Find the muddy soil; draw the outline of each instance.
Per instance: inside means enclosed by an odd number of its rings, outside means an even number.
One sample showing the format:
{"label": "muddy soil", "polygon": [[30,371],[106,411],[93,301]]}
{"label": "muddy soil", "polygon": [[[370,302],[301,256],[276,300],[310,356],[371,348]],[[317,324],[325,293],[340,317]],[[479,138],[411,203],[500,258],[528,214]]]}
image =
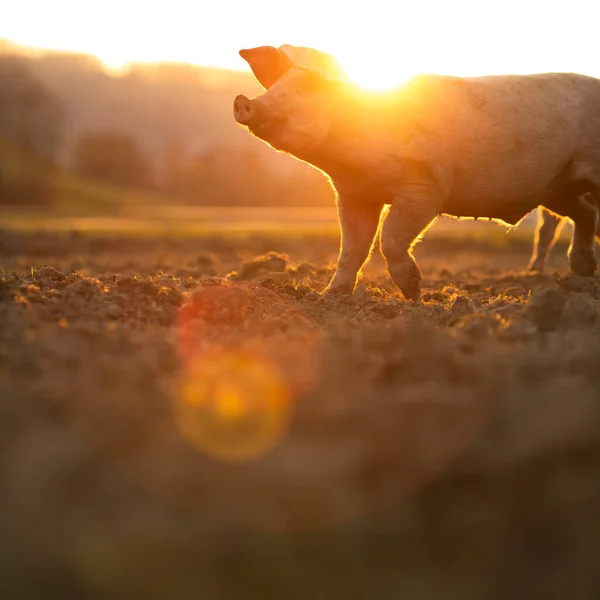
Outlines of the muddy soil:
{"label": "muddy soil", "polygon": [[317,293],[332,275],[338,240],[330,236],[247,236],[177,239],[0,232],[0,598],[180,599],[437,598],[600,598],[600,277],[583,279],[568,273],[564,247],[556,247],[546,275],[524,273],[532,244],[527,240],[426,239],[415,252],[425,277],[422,304],[405,302],[386,274],[381,256],[375,255],[353,297],[322,298]]}

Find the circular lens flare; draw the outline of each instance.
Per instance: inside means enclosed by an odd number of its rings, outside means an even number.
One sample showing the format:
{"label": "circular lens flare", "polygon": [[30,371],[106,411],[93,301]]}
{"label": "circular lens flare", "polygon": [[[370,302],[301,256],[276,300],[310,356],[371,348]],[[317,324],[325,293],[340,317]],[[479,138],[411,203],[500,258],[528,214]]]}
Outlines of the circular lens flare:
{"label": "circular lens flare", "polygon": [[312,388],[317,378],[319,355],[318,349],[319,329],[292,300],[256,284],[239,282],[235,284],[211,285],[196,289],[180,311],[177,327],[178,344],[184,370],[175,398],[176,424],[185,441],[212,458],[234,461],[248,461],[262,456],[280,442],[288,429],[292,407],[300,396]]}
{"label": "circular lens flare", "polygon": [[290,405],[291,395],[283,377],[274,366],[256,357],[237,352],[222,352],[212,356],[204,356],[193,364],[182,384],[176,404],[176,422],[181,433],[188,442],[208,455],[218,459],[243,462],[255,459],[272,449],[284,437],[290,418]]}

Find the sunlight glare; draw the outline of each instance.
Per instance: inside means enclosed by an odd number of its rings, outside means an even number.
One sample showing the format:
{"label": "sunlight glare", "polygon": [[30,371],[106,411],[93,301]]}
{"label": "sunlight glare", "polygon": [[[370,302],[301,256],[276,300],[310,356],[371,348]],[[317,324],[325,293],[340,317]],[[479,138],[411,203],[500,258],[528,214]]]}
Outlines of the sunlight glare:
{"label": "sunlight glare", "polygon": [[364,88],[376,91],[380,91],[394,89],[402,84],[416,73],[407,69],[401,70],[394,70],[385,61],[369,61],[359,56],[354,56],[351,54],[344,54],[336,57],[338,61],[350,79],[356,84]]}
{"label": "sunlight glare", "polygon": [[[281,3],[274,0],[256,0],[249,11],[247,5],[239,0],[221,3],[192,3],[182,0],[172,0],[168,3],[144,3],[139,0],[105,0],[101,5],[62,0],[48,2],[21,0],[2,15],[2,37],[29,46],[92,53],[113,68],[132,62],[173,61],[244,70],[248,69],[236,52],[241,48],[267,44],[276,46],[287,44],[312,47],[334,55],[356,83],[374,89],[394,88],[413,74],[423,72],[457,75],[473,75],[554,71],[573,71],[590,75],[598,75],[595,19],[581,19],[580,15],[589,12],[589,0],[572,0],[567,12],[560,3],[544,6],[544,28],[539,28],[539,3],[506,0],[501,10],[492,10],[487,4],[473,0],[457,0],[451,3],[442,0],[420,3],[392,3],[382,0],[372,0],[366,5],[349,3],[341,11],[339,3],[325,3],[320,0],[304,0],[291,18],[281,19]],[[247,12],[249,19],[236,19],[231,16]],[[563,44],[555,43],[559,36],[566,36]],[[95,16],[90,18],[90,5]]]}

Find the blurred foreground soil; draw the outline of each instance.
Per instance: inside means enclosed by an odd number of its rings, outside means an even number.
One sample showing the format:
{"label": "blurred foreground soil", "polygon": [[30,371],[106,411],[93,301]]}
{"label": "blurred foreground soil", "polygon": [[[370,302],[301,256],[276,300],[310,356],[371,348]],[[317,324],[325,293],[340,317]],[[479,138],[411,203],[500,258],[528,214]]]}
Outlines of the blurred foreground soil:
{"label": "blurred foreground soil", "polygon": [[[347,599],[592,599],[600,596],[600,277],[585,280],[568,273],[564,244],[556,247],[546,275],[525,274],[532,240],[485,241],[455,237],[425,239],[415,251],[425,279],[422,305],[405,302],[387,276],[381,256],[375,255],[353,297],[321,299],[318,294],[334,271],[338,239],[327,235],[258,235],[181,238],[2,232],[0,243],[0,598],[13,599]],[[249,417],[244,403],[259,407]],[[218,411],[209,403],[222,396]]]}

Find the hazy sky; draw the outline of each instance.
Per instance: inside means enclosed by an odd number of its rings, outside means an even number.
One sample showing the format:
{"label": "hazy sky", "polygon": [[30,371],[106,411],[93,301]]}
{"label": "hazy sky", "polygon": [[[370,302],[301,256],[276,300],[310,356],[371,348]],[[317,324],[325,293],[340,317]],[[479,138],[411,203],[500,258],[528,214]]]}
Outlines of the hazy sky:
{"label": "hazy sky", "polygon": [[237,54],[239,48],[288,43],[315,47],[333,53],[352,76],[364,83],[381,86],[395,84],[414,72],[423,71],[463,75],[512,72],[571,71],[600,75],[600,44],[599,39],[600,5],[597,0],[503,0],[364,0],[354,3],[350,0],[304,0],[295,2],[283,0],[171,0],[167,2],[124,0],[18,0],[2,11],[0,36],[33,46],[84,51],[95,54],[108,64],[119,65],[132,60],[173,60],[244,69],[246,64]]}

